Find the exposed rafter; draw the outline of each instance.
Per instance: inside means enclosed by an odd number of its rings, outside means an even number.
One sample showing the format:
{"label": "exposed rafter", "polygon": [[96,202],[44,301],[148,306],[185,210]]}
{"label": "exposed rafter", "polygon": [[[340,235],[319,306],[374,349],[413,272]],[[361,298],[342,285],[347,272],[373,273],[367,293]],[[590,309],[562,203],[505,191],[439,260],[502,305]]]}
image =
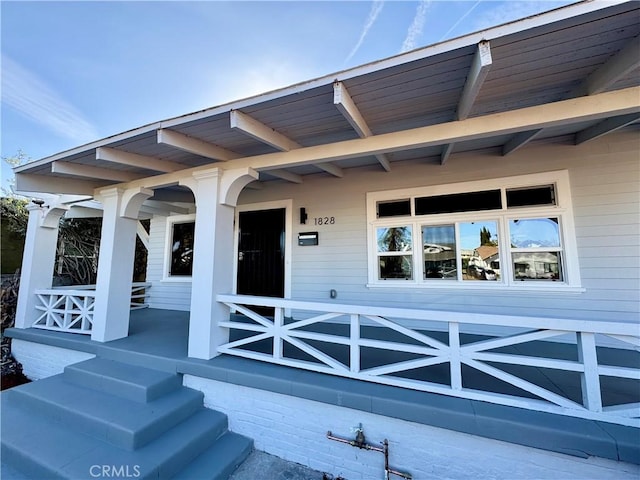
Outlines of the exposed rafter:
{"label": "exposed rafter", "polygon": [[154,208],[163,209],[170,212],[180,214],[189,214],[190,210],[186,207],[177,206],[171,203],[154,200],[146,200],[142,206],[148,206]]}
{"label": "exposed rafter", "polygon": [[[256,139],[273,147],[281,151],[288,151],[301,148],[301,145],[270,127],[262,123],[248,115],[233,109],[230,113],[231,128],[237,129]],[[295,183],[303,183],[302,176],[281,170],[277,170],[269,173],[279,178]],[[318,165],[318,167],[330,173],[328,170]]]}
{"label": "exposed rafter", "polygon": [[315,166],[332,175],[336,177],[343,177],[344,173],[342,169],[336,165],[329,162],[324,162],[326,163],[320,163],[314,164]]}
{"label": "exposed rafter", "polygon": [[449,143],[444,146],[441,153],[440,162],[441,165],[445,165],[445,164],[454,148],[455,144],[453,143]]}
{"label": "exposed rafter", "polygon": [[576,133],[575,144],[578,145],[586,142],[595,139],[640,120],[640,114],[633,114],[625,115],[609,118],[603,121]]}
{"label": "exposed rafter", "polygon": [[[489,41],[480,41],[477,46],[476,51],[459,100],[456,112],[456,116],[457,120],[463,120],[467,118],[473,106],[492,65],[492,59]],[[453,144],[444,145],[441,155],[441,165],[445,164],[453,148]]]}
{"label": "exposed rafter", "polygon": [[211,159],[221,161],[227,161],[240,157],[237,153],[231,151],[208,142],[174,131],[166,129],[159,129],[157,132],[157,143],[166,145],[194,154],[199,155]]}
{"label": "exposed rafter", "polygon": [[230,124],[231,128],[241,131],[246,134],[281,151],[288,151],[302,147],[299,144],[273,129],[248,115],[237,110],[230,111]]}
{"label": "exposed rafter", "polygon": [[95,189],[105,185],[102,183],[93,181],[74,179],[76,178],[57,178],[53,182],[51,176],[15,172],[16,186],[15,190],[18,192],[33,192],[62,194],[93,195]]}
{"label": "exposed rafter", "polygon": [[[363,116],[342,82],[334,82],[334,104],[362,139],[373,135],[373,134]],[[379,154],[375,156],[381,165],[387,172],[391,170],[390,164],[385,154]]]}
{"label": "exposed rafter", "polygon": [[509,154],[514,152],[532,140],[542,132],[542,129],[535,129],[517,133],[505,144],[503,146],[502,151],[502,155],[505,156]]}
{"label": "exposed rafter", "polygon": [[154,194],[153,199],[159,201],[170,202],[191,203],[195,203],[195,199],[193,194],[191,190],[185,189],[184,190],[166,189],[159,188],[159,189],[154,190]]}
{"label": "exposed rafter", "polygon": [[[279,152],[235,160],[228,168],[240,168],[249,167],[261,171],[317,163],[321,161],[332,161],[378,154],[382,152],[403,151],[455,142],[467,141],[501,135],[514,134],[521,131],[558,126],[640,112],[640,86],[583,97],[469,118],[465,120],[432,125],[401,131],[382,134],[367,138],[342,141],[329,145],[310,146],[289,152]],[[226,162],[222,167],[227,168]]]}
{"label": "exposed rafter", "polygon": [[304,182],[302,176],[280,169],[274,169],[266,171],[269,175],[291,182],[300,184]]}
{"label": "exposed rafter", "polygon": [[150,206],[146,204],[144,204],[140,207],[139,212],[144,213],[152,215],[167,216],[171,215],[171,213],[173,213],[171,209],[165,208],[159,208]]}
{"label": "exposed rafter", "polygon": [[100,147],[96,149],[96,159],[146,169],[166,173],[172,172],[184,169],[185,165],[169,161],[137,154],[107,147]]}
{"label": "exposed rafter", "polygon": [[459,101],[456,114],[458,120],[463,120],[467,118],[472,108],[492,65],[492,58],[490,48],[490,43],[487,41],[482,41],[477,46],[476,52],[468,75],[465,84],[461,97]]}
{"label": "exposed rafter", "polygon": [[84,177],[92,179],[111,180],[121,182],[127,182],[140,177],[140,175],[137,175],[130,172],[121,171],[86,165],[61,161],[55,161],[51,163],[51,172],[53,173],[78,177]]}
{"label": "exposed rafter", "polygon": [[[325,145],[318,145],[300,148],[292,151],[263,154],[222,163],[218,167],[224,170],[231,169],[250,168],[267,173],[271,170],[367,156],[386,152],[403,151],[478,139],[501,135],[510,135],[522,131],[553,127],[635,113],[640,113],[640,87],[628,88],[585,97],[581,97],[470,118],[462,121],[455,121],[382,134],[367,138],[347,140]],[[199,166],[174,174],[165,174],[133,181],[123,187],[130,188],[139,187],[154,188],[163,185],[175,184],[184,175],[201,171],[212,166]]]}
{"label": "exposed rafter", "polygon": [[587,95],[591,95],[603,92],[618,80],[626,75],[634,69],[640,67],[640,35],[629,41],[627,45],[605,63],[587,77],[574,93],[575,96]]}

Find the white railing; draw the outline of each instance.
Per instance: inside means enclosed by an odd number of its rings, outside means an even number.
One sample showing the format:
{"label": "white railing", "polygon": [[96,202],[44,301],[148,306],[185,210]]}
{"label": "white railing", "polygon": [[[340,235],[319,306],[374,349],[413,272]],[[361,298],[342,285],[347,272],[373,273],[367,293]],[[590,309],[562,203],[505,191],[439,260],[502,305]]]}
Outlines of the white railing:
{"label": "white railing", "polygon": [[[35,294],[39,302],[35,308],[41,313],[32,325],[35,328],[83,334],[91,334],[92,328],[96,293],[94,285],[81,285],[70,287],[56,287],[49,289],[36,290]],[[151,284],[142,282],[134,282],[132,286],[131,309],[138,309],[148,307],[147,303],[140,303],[139,299],[145,299],[148,295],[148,290]]]}
{"label": "white railing", "polygon": [[[361,380],[529,409],[640,427],[640,380],[638,361],[640,346],[640,327],[636,324],[420,310],[317,303],[274,298],[231,295],[219,295],[216,299],[238,313],[219,325],[243,337],[219,346],[217,352]],[[633,399],[625,404],[615,404],[618,392],[609,392],[600,385],[602,376],[633,384],[622,387]],[[626,347],[617,349],[607,348],[607,353],[628,360],[612,364],[599,362],[598,353],[602,347],[596,344],[596,335]],[[461,326],[467,331],[491,328],[492,336],[461,334]],[[248,307],[272,307],[273,317],[259,314]],[[285,319],[285,311],[292,310],[304,320]],[[577,376],[573,384],[564,389],[562,384],[571,375]],[[419,323],[429,326],[418,330],[402,326]],[[428,373],[428,367],[434,367],[440,371]],[[603,397],[609,402],[603,406]]]}

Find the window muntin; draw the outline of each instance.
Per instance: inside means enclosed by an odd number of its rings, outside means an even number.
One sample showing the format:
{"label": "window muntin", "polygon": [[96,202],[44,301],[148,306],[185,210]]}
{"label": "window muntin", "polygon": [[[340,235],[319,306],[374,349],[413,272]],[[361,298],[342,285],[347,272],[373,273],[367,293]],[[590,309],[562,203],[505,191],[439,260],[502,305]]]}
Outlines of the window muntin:
{"label": "window muntin", "polygon": [[[580,276],[567,170],[472,182],[369,193],[367,199],[371,251],[369,277],[371,284],[388,285],[399,283],[382,281],[379,260],[382,252],[377,252],[376,233],[378,228],[392,225],[390,218],[378,218],[377,204],[409,199],[413,208],[406,225],[412,227],[413,243],[411,259],[406,251],[404,272],[412,271],[414,276],[404,275],[411,282],[402,282],[403,286],[443,286],[451,287],[524,288],[539,289],[580,288]],[[415,201],[430,197],[446,198],[457,193],[498,191],[501,197],[499,209],[430,214],[417,214],[422,210]],[[488,242],[480,241],[480,231],[485,223],[490,224]],[[464,231],[471,228],[475,244],[463,245]],[[466,270],[470,264],[484,268],[486,273]],[[438,252],[440,245],[452,248],[447,258],[444,249]],[[405,265],[409,260],[413,262],[412,266]]]}
{"label": "window muntin", "polygon": [[409,280],[413,279],[413,248],[412,227],[407,225],[401,226],[381,227],[376,229],[378,269],[378,279],[382,280],[395,279],[402,279]]}
{"label": "window muntin", "polygon": [[193,254],[194,236],[195,222],[184,222],[180,223],[176,222],[172,224],[171,246],[169,272],[169,276],[192,276]]}

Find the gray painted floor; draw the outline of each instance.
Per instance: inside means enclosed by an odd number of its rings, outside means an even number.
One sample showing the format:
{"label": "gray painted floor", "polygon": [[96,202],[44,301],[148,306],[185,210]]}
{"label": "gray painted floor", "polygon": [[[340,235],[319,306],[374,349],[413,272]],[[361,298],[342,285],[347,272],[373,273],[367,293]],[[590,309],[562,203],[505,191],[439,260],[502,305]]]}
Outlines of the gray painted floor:
{"label": "gray painted floor", "polygon": [[[322,480],[323,473],[308,468],[293,462],[289,462],[272,455],[258,451],[254,451],[248,458],[228,480]],[[0,466],[0,477],[3,480],[47,480],[45,479],[34,479],[26,476],[19,471],[8,465],[3,462]]]}

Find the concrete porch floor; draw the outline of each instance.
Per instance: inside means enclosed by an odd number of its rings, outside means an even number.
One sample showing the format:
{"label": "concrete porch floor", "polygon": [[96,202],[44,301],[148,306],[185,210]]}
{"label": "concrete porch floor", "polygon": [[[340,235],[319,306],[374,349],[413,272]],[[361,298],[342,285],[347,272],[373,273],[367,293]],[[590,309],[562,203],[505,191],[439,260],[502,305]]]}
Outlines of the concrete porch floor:
{"label": "concrete porch floor", "polygon": [[[585,457],[594,456],[633,463],[640,463],[640,431],[636,428],[552,414],[376,384],[224,355],[208,360],[187,358],[188,324],[188,312],[144,309],[131,312],[130,334],[127,338],[105,343],[94,342],[87,336],[33,329],[20,330],[12,329],[5,332],[9,337],[94,354],[102,357],[165,371],[192,375],[326,403],[460,432],[561,453]],[[573,379],[563,387],[561,378],[549,380],[556,388],[574,389]],[[638,391],[628,391],[624,384],[616,390],[616,395],[637,396]]]}

